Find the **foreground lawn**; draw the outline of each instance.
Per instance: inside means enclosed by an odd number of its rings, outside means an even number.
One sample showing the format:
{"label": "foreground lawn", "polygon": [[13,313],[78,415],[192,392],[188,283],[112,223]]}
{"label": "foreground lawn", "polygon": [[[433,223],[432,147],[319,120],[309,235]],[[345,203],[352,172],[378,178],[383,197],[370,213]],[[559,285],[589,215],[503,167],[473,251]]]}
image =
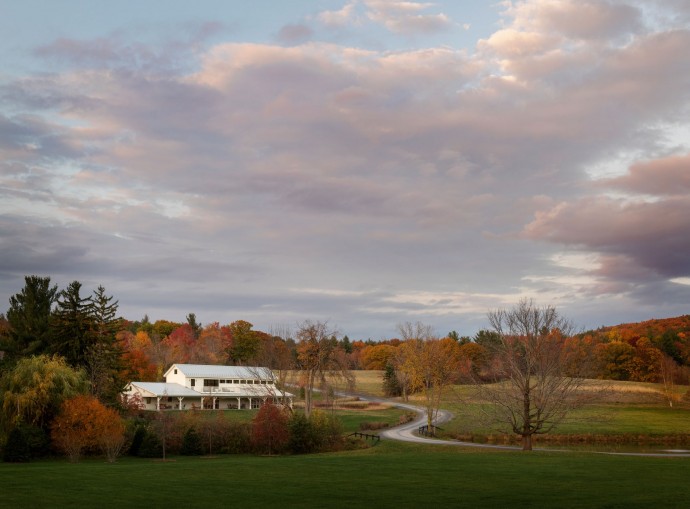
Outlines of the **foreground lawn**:
{"label": "foreground lawn", "polygon": [[109,508],[183,506],[187,508],[207,508],[228,505],[246,508],[283,507],[363,507],[394,508],[438,506],[459,507],[550,507],[570,508],[599,507],[615,508],[686,507],[690,496],[690,485],[687,481],[688,458],[658,458],[615,456],[581,453],[532,453],[483,451],[385,442],[368,450],[321,455],[274,457],[228,456],[217,458],[178,458],[169,462],[125,458],[114,465],[95,460],[74,464],[55,461],[18,465],[0,464],[0,482],[3,508],[88,507]]}

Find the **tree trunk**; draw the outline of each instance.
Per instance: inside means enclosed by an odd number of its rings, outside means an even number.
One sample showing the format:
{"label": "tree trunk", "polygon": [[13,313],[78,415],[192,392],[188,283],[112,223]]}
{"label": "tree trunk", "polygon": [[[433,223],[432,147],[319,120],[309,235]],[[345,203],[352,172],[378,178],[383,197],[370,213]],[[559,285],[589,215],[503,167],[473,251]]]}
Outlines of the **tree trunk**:
{"label": "tree trunk", "polygon": [[526,434],[522,436],[522,450],[525,451],[532,451],[532,435],[530,434]]}

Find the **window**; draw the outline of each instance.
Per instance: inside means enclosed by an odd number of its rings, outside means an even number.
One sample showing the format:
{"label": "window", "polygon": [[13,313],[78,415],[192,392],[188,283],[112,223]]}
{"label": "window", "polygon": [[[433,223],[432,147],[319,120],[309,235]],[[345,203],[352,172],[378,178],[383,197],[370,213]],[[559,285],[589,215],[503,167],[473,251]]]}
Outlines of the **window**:
{"label": "window", "polygon": [[219,383],[219,380],[213,379],[204,379],[203,385],[205,386],[203,387],[218,387]]}
{"label": "window", "polygon": [[175,369],[174,372],[174,374],[177,374],[177,369]]}
{"label": "window", "polygon": [[150,404],[151,403],[151,399],[150,397],[146,397],[146,404]]}
{"label": "window", "polygon": [[191,387],[195,387],[195,379],[191,379],[190,382]]}

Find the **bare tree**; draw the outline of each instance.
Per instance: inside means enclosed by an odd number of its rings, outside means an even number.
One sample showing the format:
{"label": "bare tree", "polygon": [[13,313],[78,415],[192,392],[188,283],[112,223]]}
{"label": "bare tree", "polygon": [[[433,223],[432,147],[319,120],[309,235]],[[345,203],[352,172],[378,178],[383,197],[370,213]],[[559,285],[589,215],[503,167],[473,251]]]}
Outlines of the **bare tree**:
{"label": "bare tree", "polygon": [[335,331],[330,329],[326,322],[314,322],[307,320],[298,326],[296,337],[298,341],[297,350],[297,363],[303,380],[305,393],[305,413],[308,418],[313,408],[313,394],[317,384],[325,386],[328,379],[345,380],[348,386],[354,385],[354,379],[347,362],[347,357],[338,344]]}
{"label": "bare tree", "polygon": [[523,299],[513,309],[488,312],[489,323],[498,334],[498,339],[492,347],[494,356],[495,383],[489,384],[476,381],[479,394],[490,404],[485,411],[485,415],[497,431],[515,433],[521,437],[523,450],[532,450],[532,435],[548,433],[574,410],[593,396],[581,390],[584,382],[584,364],[577,373],[570,365],[568,374],[567,352],[564,347],[566,340],[575,331],[572,323],[561,315],[553,306],[539,307],[531,300]]}
{"label": "bare tree", "polygon": [[670,406],[672,408],[674,399],[676,399],[675,392],[675,377],[678,370],[678,366],[672,357],[664,353],[659,356],[659,369],[663,385],[663,392]]}

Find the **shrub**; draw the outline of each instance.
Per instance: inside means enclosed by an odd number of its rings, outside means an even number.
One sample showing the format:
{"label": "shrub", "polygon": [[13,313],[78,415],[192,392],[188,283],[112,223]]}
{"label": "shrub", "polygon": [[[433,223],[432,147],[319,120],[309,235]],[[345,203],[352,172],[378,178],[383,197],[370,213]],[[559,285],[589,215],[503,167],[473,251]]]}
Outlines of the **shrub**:
{"label": "shrub", "polygon": [[200,455],[203,453],[202,448],[201,438],[194,427],[190,427],[184,435],[181,448],[180,450],[180,454],[190,456],[196,455]]}
{"label": "shrub", "polygon": [[243,454],[251,452],[251,443],[250,439],[251,433],[251,427],[250,423],[234,422],[228,422],[222,431],[219,438],[220,443],[219,446],[221,452],[229,454]]}
{"label": "shrub", "polygon": [[9,434],[3,450],[3,461],[10,462],[26,462],[50,455],[50,441],[45,431],[41,427],[21,424],[12,429]]}
{"label": "shrub", "polygon": [[157,435],[154,433],[146,431],[138,451],[138,456],[144,458],[159,458],[163,456],[163,447],[161,442]]}

